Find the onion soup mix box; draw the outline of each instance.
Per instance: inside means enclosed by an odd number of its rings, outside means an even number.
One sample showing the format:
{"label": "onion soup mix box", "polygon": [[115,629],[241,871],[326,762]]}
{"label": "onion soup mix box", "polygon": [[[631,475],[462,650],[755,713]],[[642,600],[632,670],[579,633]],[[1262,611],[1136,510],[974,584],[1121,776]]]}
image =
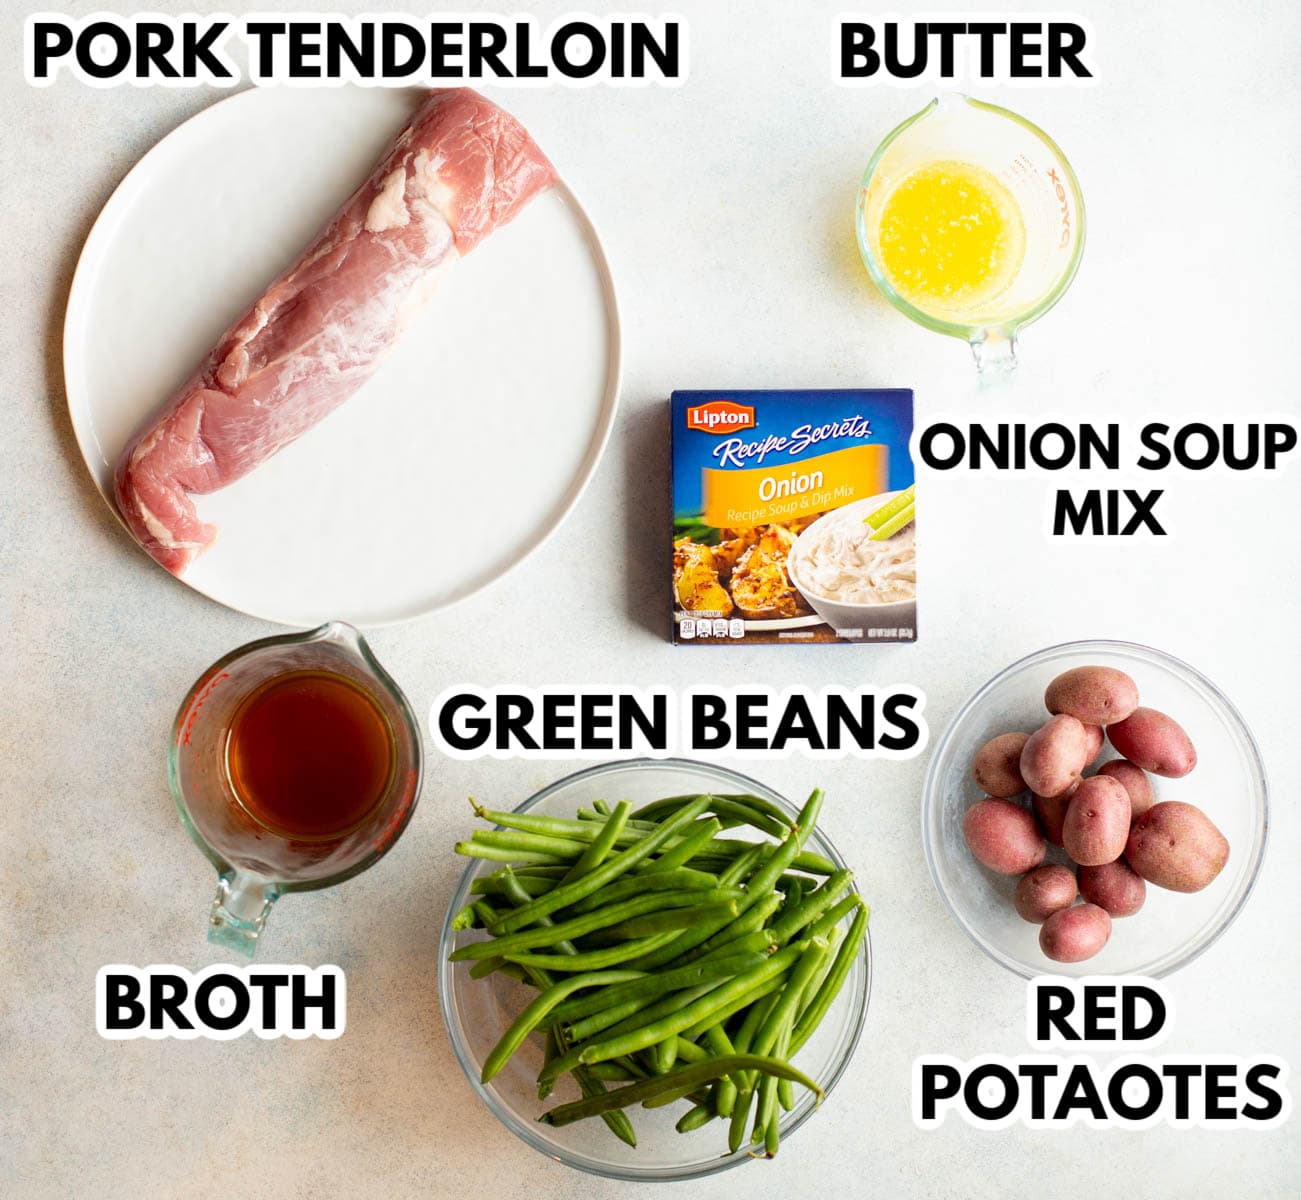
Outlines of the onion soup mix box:
{"label": "onion soup mix box", "polygon": [[671,398],[674,641],[680,644],[871,642],[910,642],[916,639],[916,558],[914,470],[908,447],[914,422],[911,390],[884,390],[740,391],[676,391]]}

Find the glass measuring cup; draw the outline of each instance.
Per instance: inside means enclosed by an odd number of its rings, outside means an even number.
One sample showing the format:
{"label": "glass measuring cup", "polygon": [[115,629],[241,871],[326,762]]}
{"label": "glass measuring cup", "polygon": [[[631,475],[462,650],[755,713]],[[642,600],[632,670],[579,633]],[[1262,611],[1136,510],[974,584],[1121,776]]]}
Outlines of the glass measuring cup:
{"label": "glass measuring cup", "polygon": [[[356,628],[333,621],[309,632],[267,638],[241,646],[212,665],[195,683],[178,711],[168,756],[169,783],[187,833],[219,871],[219,883],[209,918],[208,941],[252,957],[273,903],[285,892],[314,890],[343,882],[378,862],[401,834],[413,811],[422,781],[423,746],[416,717],[404,695],[376,660]],[[323,671],[339,675],[364,691],[382,715],[391,735],[392,767],[383,795],[355,827],[323,837],[296,837],[270,829],[245,808],[232,785],[227,759],[232,722],[243,701],[269,680],[297,671]]]}
{"label": "glass measuring cup", "polygon": [[[1041,129],[1009,110],[955,93],[938,98],[894,129],[878,147],[867,166],[857,198],[855,224],[860,253],[873,282],[895,308],[924,327],[967,340],[982,373],[992,366],[1008,371],[1016,366],[1016,340],[1020,330],[1050,309],[1064,293],[1077,272],[1085,241],[1085,214],[1079,183],[1061,150]],[[917,168],[947,160],[987,171],[1011,194],[1024,226],[1024,253],[1017,273],[1000,293],[978,300],[969,310],[958,312],[925,311],[900,295],[885,272],[877,238],[885,205],[897,184]]]}

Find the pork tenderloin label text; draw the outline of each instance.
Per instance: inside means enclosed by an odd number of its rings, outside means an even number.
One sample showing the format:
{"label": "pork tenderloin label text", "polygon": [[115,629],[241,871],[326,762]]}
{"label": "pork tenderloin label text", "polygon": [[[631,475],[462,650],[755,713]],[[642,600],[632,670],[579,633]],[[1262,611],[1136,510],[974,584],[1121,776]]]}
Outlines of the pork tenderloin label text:
{"label": "pork tenderloin label text", "polygon": [[320,13],[250,15],[236,20],[220,14],[172,17],[156,13],[119,16],[101,11],[79,19],[46,11],[29,16],[24,26],[24,67],[28,84],[46,87],[65,71],[88,86],[235,86],[243,77],[232,50],[237,41],[245,45],[250,83],[313,86],[349,83],[373,86],[439,86],[484,82],[500,86],[680,84],[688,74],[687,26],[674,16],[623,14],[613,18],[573,12],[544,26],[530,16],[440,14],[419,19],[403,14],[350,16]]}

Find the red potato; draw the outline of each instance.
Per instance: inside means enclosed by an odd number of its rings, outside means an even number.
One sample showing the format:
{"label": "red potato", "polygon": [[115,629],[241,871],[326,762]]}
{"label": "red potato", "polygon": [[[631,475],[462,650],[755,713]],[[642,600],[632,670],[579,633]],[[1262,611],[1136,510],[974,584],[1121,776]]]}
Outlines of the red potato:
{"label": "red potato", "polygon": [[1079,784],[1059,796],[1046,797],[1035,794],[1032,798],[1032,809],[1041,830],[1049,843],[1058,847],[1063,846],[1063,825],[1067,808],[1071,797]]}
{"label": "red potato", "polygon": [[1073,904],[1078,894],[1076,878],[1068,868],[1058,865],[1043,865],[1024,875],[1017,885],[1014,895],[1014,905],[1019,915],[1028,922],[1040,924],[1055,912]]}
{"label": "red potato", "polygon": [[1040,931],[1039,941],[1042,952],[1051,960],[1068,963],[1083,961],[1095,955],[1106,945],[1111,931],[1111,918],[1104,909],[1094,904],[1087,903],[1058,910],[1046,919]]}
{"label": "red potato", "polygon": [[1181,726],[1167,715],[1151,708],[1139,707],[1127,718],[1107,727],[1107,737],[1122,756],[1142,769],[1164,777],[1181,778],[1193,770],[1198,759],[1193,743]]}
{"label": "red potato", "polygon": [[1105,738],[1105,734],[1102,726],[1085,724],[1085,731],[1087,739],[1087,751],[1086,766],[1093,764],[1101,753]]}
{"label": "red potato", "polygon": [[1220,873],[1229,857],[1230,847],[1223,834],[1201,810],[1190,804],[1176,801],[1165,801],[1156,804],[1134,822],[1125,851],[1130,866],[1145,880],[1160,887],[1183,893],[1197,892],[1209,885]]}
{"label": "red potato", "polygon": [[1031,791],[1038,795],[1050,797],[1060,795],[1077,783],[1088,761],[1089,741],[1085,725],[1073,716],[1063,714],[1053,716],[1027,740],[1020,759],[1021,775]]}
{"label": "red potato", "polygon": [[1139,911],[1145,902],[1146,884],[1123,857],[1116,861],[1096,866],[1080,866],[1078,874],[1079,893],[1085,900],[1102,908],[1113,918],[1127,917]]}
{"label": "red potato", "polygon": [[1081,866],[1096,866],[1113,862],[1124,853],[1130,829],[1130,802],[1125,787],[1109,776],[1097,775],[1082,781],[1070,798],[1063,824],[1063,845],[1068,855]]}
{"label": "red potato", "polygon": [[1046,850],[1044,841],[1029,811],[1006,799],[986,797],[967,810],[963,824],[964,838],[974,857],[986,867],[1001,874],[1019,875],[1041,864]]}
{"label": "red potato", "polygon": [[1019,795],[1027,790],[1025,782],[1021,776],[1019,763],[1022,750],[1030,735],[1019,732],[1000,734],[988,742],[979,749],[973,758],[972,773],[976,782],[986,794],[994,797],[1007,798]]}
{"label": "red potato", "polygon": [[1051,681],[1045,692],[1045,705],[1050,713],[1071,715],[1088,725],[1106,726],[1126,718],[1138,708],[1139,698],[1137,686],[1131,677],[1119,669],[1102,666],[1083,666],[1066,671]]}
{"label": "red potato", "polygon": [[1125,789],[1129,795],[1131,807],[1131,819],[1136,818],[1152,807],[1155,799],[1151,780],[1143,770],[1125,759],[1116,759],[1106,763],[1099,769],[1098,774],[1116,779]]}

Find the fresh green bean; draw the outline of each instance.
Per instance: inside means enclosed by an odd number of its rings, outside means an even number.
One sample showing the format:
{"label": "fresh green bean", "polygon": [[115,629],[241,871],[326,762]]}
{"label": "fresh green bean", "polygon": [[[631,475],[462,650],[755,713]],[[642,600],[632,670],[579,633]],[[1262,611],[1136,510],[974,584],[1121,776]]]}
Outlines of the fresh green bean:
{"label": "fresh green bean", "polygon": [[612,814],[608,802],[603,799],[598,799],[593,802],[593,809],[601,816],[608,817]]}
{"label": "fresh green bean", "polygon": [[694,949],[681,955],[680,960],[685,963],[707,957],[710,953],[724,948],[733,942],[750,934],[765,928],[768,920],[782,903],[778,893],[771,893],[749,906],[733,920],[726,924]]}
{"label": "fresh green bean", "polygon": [[[749,1053],[759,1030],[779,998],[777,994],[782,988],[775,987],[770,989],[762,999],[755,997],[757,1002],[747,1009],[745,1014],[734,1038],[734,1043],[739,1053]],[[752,1088],[753,1081],[747,1078],[733,1080],[735,1086],[741,1093]],[[785,987],[788,981],[788,974],[782,978],[781,987]]]}
{"label": "fresh green bean", "polygon": [[[701,1037],[707,1050],[716,1056],[728,1056],[736,1053],[735,1047],[726,1033],[721,1022],[703,1031]],[[718,1106],[721,1085],[726,1079],[715,1080],[711,1087],[710,1098],[710,1109],[720,1116],[730,1115],[730,1105],[726,1112]],[[683,1037],[689,1037],[684,1031]]]}
{"label": "fresh green bean", "polygon": [[720,886],[733,886],[741,883],[747,879],[757,864],[771,848],[767,844],[760,842],[748,844],[745,850],[740,851],[720,876]]}
{"label": "fresh green bean", "polygon": [[701,1128],[720,1115],[711,1109],[708,1104],[699,1104],[694,1106],[683,1115],[676,1123],[675,1128],[679,1133],[686,1133]]}
{"label": "fresh green bean", "polygon": [[451,925],[453,931],[463,931],[474,927],[477,921],[474,909],[474,902],[470,902],[457,912],[453,918]]}
{"label": "fresh green bean", "polygon": [[698,958],[693,955],[683,955],[692,963],[707,962],[741,953],[768,953],[777,948],[770,931],[765,928],[760,928],[738,936],[730,941],[723,942]]}
{"label": "fresh green bean", "polygon": [[704,797],[688,804],[656,832],[610,858],[583,877],[562,884],[546,895],[534,899],[531,904],[522,906],[506,916],[490,930],[496,935],[509,934],[536,921],[539,915],[546,915],[573,904],[605,886],[637,863],[656,853],[667,840],[697,817],[704,808],[708,798]]}
{"label": "fresh green bean", "polygon": [[656,1074],[663,1075],[671,1071],[676,1063],[678,1050],[678,1039],[676,1034],[658,1043],[653,1049],[653,1056]]}
{"label": "fresh green bean", "polygon": [[605,1082],[624,1082],[633,1081],[642,1077],[634,1074],[624,1063],[614,1060],[592,1065],[586,1068],[593,1077]]}
{"label": "fresh green bean", "polygon": [[[470,892],[477,895],[499,896],[504,894],[504,887],[498,871],[489,875],[477,877],[471,881]],[[522,888],[532,897],[545,893],[555,886],[554,880],[522,874],[515,871],[515,877]]]}
{"label": "fresh green bean", "polygon": [[589,874],[605,861],[622,833],[631,811],[631,804],[626,801],[620,801],[613,812],[605,822],[600,831],[564,878],[561,883],[571,882]]}
{"label": "fresh green bean", "polygon": [[827,956],[830,947],[825,939],[817,938],[798,944],[804,948],[798,961],[792,969],[789,980],[754,1037],[753,1052],[763,1055],[771,1054],[775,1050],[782,1028],[791,1024],[795,1018],[802,997],[809,983]]}
{"label": "fresh green bean", "polygon": [[667,994],[713,980],[726,979],[745,972],[765,962],[767,955],[744,953],[703,963],[695,963],[675,971],[644,975],[641,979],[568,1001],[555,1009],[552,1015],[555,1020],[571,1024],[581,1018],[638,999],[655,1000]]}
{"label": "fresh green bean", "polygon": [[706,995],[684,1006],[674,1014],[625,1033],[585,1044],[581,1049],[580,1060],[585,1063],[597,1062],[651,1046],[673,1033],[681,1032],[764,980],[780,973],[795,964],[803,947],[792,946],[778,952],[761,965],[713,989]]}
{"label": "fresh green bean", "polygon": [[[499,928],[508,922],[517,932],[458,947],[450,957],[454,961],[495,956],[506,957],[516,952],[551,945],[561,938],[572,939],[641,914],[666,908],[694,906],[738,900],[743,895],[737,889],[685,889],[634,897],[601,910],[564,921],[550,928],[527,928],[551,912],[534,909],[536,900],[501,916],[496,923]],[[519,917],[528,910],[532,910],[526,920]],[[541,900],[547,900],[554,896],[553,892]]]}
{"label": "fresh green bean", "polygon": [[508,965],[505,960],[499,957],[491,957],[475,962],[470,969],[470,977],[474,979],[482,979],[504,968]]}
{"label": "fresh green bean", "polygon": [[[635,1149],[638,1144],[634,1128],[626,1113],[618,1109],[611,1109],[598,1114],[610,1130],[623,1142]],[[584,1099],[594,1099],[608,1094],[603,1082],[593,1075],[590,1068],[584,1068],[573,1073]]]}
{"label": "fresh green bean", "polygon": [[[744,913],[752,904],[771,893],[777,880],[781,877],[800,848],[800,822],[808,822],[810,828],[821,802],[822,791],[815,790],[796,823],[790,828],[784,841],[774,848],[764,847],[762,861],[746,883],[745,897],[740,909]],[[726,922],[708,922],[683,934],[681,941],[649,955],[634,964],[641,969],[648,969],[668,963],[680,963],[686,954],[716,935],[725,927]],[[679,951],[675,957],[672,953],[675,948]]]}
{"label": "fresh green bean", "polygon": [[655,891],[717,888],[721,886],[717,876],[688,868],[679,868],[674,870],[648,874],[626,875],[564,910],[573,915],[579,915],[631,897]]}
{"label": "fresh green bean", "polygon": [[[602,1121],[619,1139],[635,1149],[637,1143],[636,1134],[626,1114],[618,1109],[601,1114]],[[587,1099],[605,1094],[605,1087],[588,1066],[580,1066],[573,1069],[573,1075],[582,1095]],[[536,967],[521,967],[513,962],[502,966],[503,971],[518,972],[542,991],[555,986],[549,973]],[[564,1030],[553,1027],[547,1031],[545,1061],[550,1061],[560,1056],[571,1047]],[[528,901],[528,896],[509,866],[498,872],[507,898],[516,904]],[[558,956],[571,970],[578,956],[571,943],[562,939],[555,947]],[[540,1101],[546,1100],[554,1084],[539,1082],[538,1095]],[[548,926],[554,924],[548,916],[539,920],[539,925]]]}
{"label": "fresh green bean", "polygon": [[719,978],[706,978],[699,983],[653,998],[644,995],[597,1012],[570,1024],[570,1037],[576,1044],[592,1040],[595,1035],[604,1031],[607,1037],[620,1036],[668,1016],[722,986],[724,980]]}
{"label": "fresh green bean", "polygon": [[724,1023],[733,1016],[785,986],[787,973],[783,973],[756,986],[746,993],[729,1002],[716,1012],[710,1014],[699,1022],[683,1031],[683,1036],[694,1037],[701,1036],[711,1025]]}
{"label": "fresh green bean", "polygon": [[626,920],[602,930],[602,935],[614,938],[635,938],[669,930],[680,930],[716,920],[735,918],[738,912],[738,901],[732,900],[722,903],[656,911]]}
{"label": "fresh green bean", "polygon": [[575,976],[553,985],[542,992],[526,1007],[509,1027],[485,1060],[481,1073],[481,1082],[487,1083],[500,1072],[532,1031],[539,1026],[552,1009],[575,991],[585,987],[597,987],[621,983],[640,977],[640,973],[627,971],[609,971]]}
{"label": "fresh green bean", "polygon": [[[773,837],[782,837],[790,825],[790,816],[779,806],[756,796],[735,794],[724,796],[716,795],[711,797],[710,810],[721,816],[735,813],[737,809],[746,809],[746,815],[738,819],[753,824],[752,817],[767,818],[768,824],[762,828]],[[634,812],[634,819],[641,821],[657,819],[679,807],[688,797],[672,797],[649,804]]]}
{"label": "fresh green bean", "polygon": [[828,1011],[846,980],[865,938],[870,914],[868,907],[863,904],[858,910],[832,965],[816,994],[800,1015],[792,1031],[790,1053],[795,1054],[808,1040]]}
{"label": "fresh green bean", "polygon": [[[514,905],[526,903],[532,898],[523,887],[508,865],[500,873],[505,897]],[[556,953],[567,956],[575,956],[578,952],[571,942],[565,939],[561,939],[552,945]],[[540,928],[554,928],[554,922],[550,917],[544,916],[536,923]]]}
{"label": "fresh green bean", "polygon": [[482,844],[470,840],[457,842],[454,848],[456,853],[465,856],[506,863],[532,865],[562,865],[568,868],[568,860],[548,854],[510,850]]}
{"label": "fresh green bean", "polygon": [[711,842],[722,829],[721,822],[712,817],[696,823],[692,831],[686,834],[677,845],[649,864],[647,871],[654,873],[668,871],[684,866],[707,844]]}
{"label": "fresh green bean", "polygon": [[[733,1108],[729,1125],[728,1141],[729,1151],[736,1154],[744,1141],[750,1109],[755,1098],[755,1092],[747,1087],[738,1092]],[[749,1056],[738,1054],[738,1058]]]}
{"label": "fresh green bean", "polygon": [[846,917],[856,912],[862,905],[861,897],[855,891],[840,900],[808,927],[804,932],[804,938],[821,936],[825,937]]}
{"label": "fresh green bean", "polygon": [[817,889],[790,908],[784,908],[778,919],[773,923],[772,931],[779,944],[783,944],[816,920],[832,906],[846,890],[852,881],[852,872],[846,869],[835,872]]}
{"label": "fresh green bean", "polygon": [[[661,949],[648,953],[632,963],[637,969],[650,970],[669,964],[681,965],[680,961],[691,951],[726,926],[730,921],[723,920],[708,923],[696,929],[682,932],[678,940]],[[731,865],[719,875],[719,887],[734,886],[744,881],[752,869],[771,848],[762,842],[751,845],[733,861]]]}
{"label": "fresh green bean", "polygon": [[569,956],[544,952],[523,951],[506,955],[506,962],[556,972],[567,973],[605,969],[619,965],[631,970],[630,960],[668,944],[678,936],[677,931],[670,931],[598,949],[579,951]]}
{"label": "fresh green bean", "polygon": [[816,1082],[787,1062],[755,1055],[737,1055],[729,1057],[711,1058],[677,1068],[668,1074],[609,1092],[601,1097],[586,1099],[557,1107],[543,1114],[538,1120],[553,1126],[561,1126],[616,1108],[624,1108],[669,1092],[692,1090],[723,1075],[742,1070],[751,1070],[790,1078],[812,1092],[820,1100],[824,1092]]}
{"label": "fresh green bean", "polygon": [[480,846],[529,853],[539,853],[562,859],[578,859],[586,850],[589,843],[579,840],[511,830],[477,830],[472,834],[471,843]]}
{"label": "fresh green bean", "polygon": [[756,1085],[757,1102],[755,1106],[755,1116],[750,1140],[752,1145],[758,1144],[764,1141],[769,1127],[773,1121],[777,1111],[776,1080],[775,1076],[765,1076]]}

